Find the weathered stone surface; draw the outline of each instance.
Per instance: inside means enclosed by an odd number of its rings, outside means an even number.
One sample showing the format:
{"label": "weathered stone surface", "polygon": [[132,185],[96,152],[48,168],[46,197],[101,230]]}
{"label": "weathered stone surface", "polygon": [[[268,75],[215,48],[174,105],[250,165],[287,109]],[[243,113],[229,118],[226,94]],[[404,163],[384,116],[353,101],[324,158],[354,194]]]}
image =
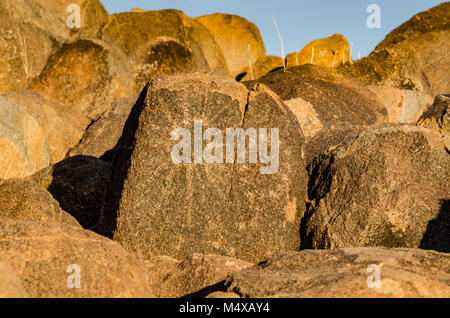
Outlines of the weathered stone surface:
{"label": "weathered stone surface", "polygon": [[448,201],[450,197],[450,157],[445,150],[445,146],[437,133],[424,128],[404,125],[370,129],[360,134],[355,138],[324,154],[315,160],[310,166],[309,197],[312,201],[302,224],[302,248],[333,248],[375,246],[400,247],[421,247],[446,252],[450,251],[450,215],[448,207]]}
{"label": "weathered stone surface", "polygon": [[0,257],[0,298],[27,298],[27,295],[19,279],[15,274],[8,263],[6,262]]}
{"label": "weathered stone surface", "polygon": [[222,74],[228,74],[228,70],[221,50],[211,34],[202,24],[186,16],[183,12],[175,10],[131,12],[111,15],[98,26],[87,31],[85,36],[94,37],[114,43],[125,52],[132,65],[132,70],[135,86],[134,95],[138,95],[149,80],[163,74],[171,74],[198,71],[211,71]]}
{"label": "weathered stone surface", "polygon": [[374,52],[367,57],[357,61],[353,64],[348,63],[340,67],[339,71],[348,76],[357,78],[365,83],[383,85],[403,89],[416,90],[433,97],[439,94],[450,92],[450,3],[445,2],[427,11],[418,14],[390,33],[377,47]]}
{"label": "weathered stone surface", "polygon": [[217,13],[198,17],[195,19],[205,26],[212,34],[223,52],[229,70],[232,76],[235,77],[243,72],[250,64],[254,64],[261,58],[266,56],[265,46],[257,26],[244,18],[236,15]]}
{"label": "weathered stone surface", "polygon": [[150,273],[151,287],[156,293],[156,297],[163,298],[177,298],[196,293],[207,287],[218,283],[225,280],[230,273],[241,270],[252,265],[246,262],[223,256],[194,254],[180,262],[164,256],[155,257],[149,260],[148,272]]}
{"label": "weathered stone surface", "polygon": [[[0,254],[11,266],[16,274],[20,279],[29,297],[38,298],[87,298],[96,297],[100,298],[123,297],[149,297],[153,295],[148,285],[148,276],[145,270],[145,264],[136,256],[127,252],[118,244],[100,236],[92,232],[59,223],[22,222],[4,219],[0,219]],[[69,288],[67,284],[75,284],[76,267],[69,265],[77,265],[80,272],[80,288]]]}
{"label": "weathered stone surface", "polygon": [[100,40],[80,40],[63,46],[50,57],[44,69],[38,77],[34,79],[30,85],[30,90],[70,106],[91,119],[95,120],[102,114],[115,99],[132,96],[132,78],[126,57],[119,49]]}
{"label": "weathered stone surface", "polygon": [[0,218],[5,218],[22,221],[51,222],[60,222],[79,227],[79,225],[77,221],[61,209],[59,205],[45,189],[38,184],[31,180],[23,179],[0,180]]}
{"label": "weathered stone surface", "polygon": [[280,68],[284,67],[283,59],[277,56],[266,56],[258,59],[253,65],[251,69],[247,66],[247,67],[242,74],[238,75],[239,78],[236,78],[240,81],[244,81],[255,80],[260,78],[270,72]]}
{"label": "weathered stone surface", "polygon": [[112,103],[111,107],[96,121],[90,125],[77,145],[68,152],[68,156],[82,155],[87,156],[93,156],[108,161],[112,161],[113,154],[113,150],[122,134],[125,123],[130,113],[132,107],[138,98],[132,97],[118,100]]}
{"label": "weathered stone surface", "polygon": [[429,128],[441,134],[448,150],[450,153],[450,95],[438,95],[435,100],[433,104],[423,113],[418,122],[418,125]]}
{"label": "weathered stone surface", "polygon": [[[265,85],[248,84],[249,88],[230,79],[196,73],[187,75],[165,76],[153,80],[143,92],[133,109],[117,146],[113,163],[112,175],[100,224],[100,232],[112,236],[125,247],[148,258],[160,255],[182,258],[195,253],[224,255],[253,262],[283,250],[296,250],[299,246],[299,218],[303,216],[306,185],[306,174],[302,157],[304,137],[292,113]],[[279,132],[279,163],[278,172],[271,174],[262,174],[270,163],[238,163],[235,158],[226,163],[224,154],[223,163],[175,164],[172,160],[171,154],[177,142],[171,140],[171,134],[178,128],[185,128],[191,131],[196,120],[202,120],[203,128],[218,128],[224,135],[226,128],[278,128]],[[218,140],[220,153],[223,143]]]}
{"label": "weathered stone surface", "polygon": [[[25,88],[33,77],[39,74],[45,65],[47,59],[53,50],[59,46],[59,40],[48,30],[47,26],[55,22],[53,17],[46,12],[39,6],[28,0],[3,0],[0,4],[0,94],[13,90]],[[42,10],[39,15],[36,10]]]}
{"label": "weathered stone surface", "polygon": [[27,176],[49,165],[51,160],[50,150],[46,141],[45,135],[42,129],[34,118],[20,106],[8,100],[0,95],[0,178],[6,179],[16,177],[22,177]]}
{"label": "weathered stone surface", "polygon": [[272,72],[259,79],[258,82],[266,85],[278,94],[295,115],[307,139],[311,138],[321,130],[339,128],[354,125],[371,125],[387,120],[387,111],[375,94],[355,81],[348,80],[339,75],[330,72],[325,68],[312,65],[305,65]]}
{"label": "weathered stone surface", "polygon": [[299,52],[295,52],[287,55],[286,60],[287,67],[298,66],[306,64],[311,64],[333,68],[343,63],[351,61],[351,57],[350,46],[346,38],[340,34],[335,34],[326,38],[315,40],[307,45]]}
{"label": "weathered stone surface", "polygon": [[83,135],[85,130],[90,123],[89,119],[75,110],[60,103],[44,97],[39,94],[26,90],[21,91],[16,91],[5,94],[4,96],[18,105],[22,106],[37,122],[42,129],[50,150],[52,163],[58,162],[65,158],[67,151],[72,147],[77,144]]}
{"label": "weathered stone surface", "polygon": [[40,171],[32,176],[30,178],[48,190],[51,194],[59,203],[63,210],[67,212],[75,218],[84,228],[93,229],[96,227],[102,206],[105,187],[109,179],[111,171],[111,164],[93,157],[81,156],[76,156],[67,159]]}
{"label": "weathered stone surface", "polygon": [[[450,294],[450,255],[436,252],[417,249],[360,248],[317,251],[307,250],[299,252],[292,252],[279,255],[259,264],[235,273],[229,276],[226,283],[227,290],[245,298],[387,298],[448,298]],[[380,267],[380,285],[377,287],[374,273],[375,269],[374,264]]]}
{"label": "weathered stone surface", "polygon": [[404,123],[415,124],[425,110],[432,102],[428,95],[424,95],[422,92],[415,90],[408,90],[385,86],[369,85],[368,89],[372,91],[379,99],[386,108],[388,113],[389,122],[396,123]]}

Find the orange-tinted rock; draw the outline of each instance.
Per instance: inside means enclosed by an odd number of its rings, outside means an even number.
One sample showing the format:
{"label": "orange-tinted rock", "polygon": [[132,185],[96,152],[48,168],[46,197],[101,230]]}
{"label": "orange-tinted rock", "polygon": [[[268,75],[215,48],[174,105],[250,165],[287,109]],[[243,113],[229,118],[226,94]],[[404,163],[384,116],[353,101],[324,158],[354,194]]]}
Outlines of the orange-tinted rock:
{"label": "orange-tinted rock", "polygon": [[340,34],[334,34],[334,35],[326,38],[315,40],[307,45],[299,52],[288,54],[286,58],[287,67],[297,66],[305,64],[312,64],[334,68],[340,64],[348,62],[352,60],[351,57],[350,47],[346,38]]}
{"label": "orange-tinted rock", "polygon": [[272,71],[282,68],[284,67],[283,59],[277,56],[267,56],[265,57],[259,58],[255,64],[253,64],[252,68],[247,67],[243,73],[239,77],[239,81],[245,81],[254,80],[258,79]]}
{"label": "orange-tinted rock", "polygon": [[258,28],[251,22],[240,16],[218,13],[198,17],[195,19],[205,26],[212,34],[222,50],[229,70],[232,76],[235,77],[249,67],[249,64],[254,64],[261,58],[266,56],[266,52],[264,44]]}
{"label": "orange-tinted rock", "polygon": [[15,274],[8,263],[6,262],[0,257],[0,298],[4,299],[5,298],[27,298],[27,295],[23,287],[19,278]]}

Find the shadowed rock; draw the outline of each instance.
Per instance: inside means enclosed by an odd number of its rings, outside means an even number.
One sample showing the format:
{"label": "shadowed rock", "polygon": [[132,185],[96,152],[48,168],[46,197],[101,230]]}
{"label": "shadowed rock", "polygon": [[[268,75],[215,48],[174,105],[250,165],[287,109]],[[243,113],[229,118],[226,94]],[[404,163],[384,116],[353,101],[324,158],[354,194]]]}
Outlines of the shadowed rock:
{"label": "shadowed rock", "polygon": [[[145,270],[144,264],[136,256],[125,251],[119,244],[88,231],[57,223],[22,222],[4,219],[0,219],[0,253],[11,266],[15,274],[19,277],[28,296],[34,298],[108,298],[123,297],[152,297],[152,292],[148,286],[148,275]],[[79,288],[69,288],[77,286],[76,274],[80,273]]]}
{"label": "shadowed rock", "polygon": [[[286,253],[272,258],[266,261],[230,275],[224,286],[228,292],[233,292],[244,298],[398,298],[415,298],[419,297],[446,298],[450,296],[450,255],[435,252],[416,249],[359,248],[322,251],[306,251]],[[376,277],[379,268],[380,280],[378,285]]]}
{"label": "shadowed rock", "polygon": [[122,134],[125,123],[137,98],[133,97],[118,100],[112,103],[111,107],[96,121],[92,123],[82,137],[78,144],[68,152],[68,156],[82,155],[85,156],[93,156],[108,161],[112,161],[113,154],[113,150]]}
{"label": "shadowed rock", "polygon": [[132,96],[132,78],[126,57],[119,49],[99,40],[80,40],[66,45],[51,56],[41,74],[33,80],[30,86],[30,90],[60,102],[69,106],[93,120],[97,119],[115,99]]}
{"label": "shadowed rock", "polygon": [[[257,261],[282,250],[296,250],[299,246],[299,221],[303,214],[306,186],[306,174],[302,157],[303,137],[301,130],[292,114],[273,92],[263,85],[249,84],[249,88],[232,80],[209,75],[192,74],[175,76],[164,76],[153,80],[143,92],[131,113],[115,152],[111,180],[106,193],[106,208],[103,212],[100,223],[100,232],[113,237],[129,250],[135,251],[148,259],[153,256],[164,255],[180,258],[196,253],[224,255],[250,261]],[[218,128],[225,136],[226,128],[260,128],[279,128],[279,170],[272,174],[261,174],[270,165],[259,162],[253,163],[238,163],[235,155],[228,164],[224,154],[222,163],[187,163],[175,164],[172,158],[173,148],[178,142],[171,140],[171,135],[176,128],[185,128],[191,131],[196,120],[202,120],[203,129]],[[223,149],[225,139],[219,143],[218,149]]]}
{"label": "shadowed rock", "polygon": [[225,58],[229,70],[232,76],[235,77],[251,65],[257,62],[261,58],[266,56],[265,46],[257,26],[244,18],[239,16],[219,13],[216,13],[195,18],[195,20],[204,25],[214,37],[221,49]]}
{"label": "shadowed rock", "polygon": [[180,262],[167,257],[154,257],[148,261],[148,271],[151,276],[151,288],[156,291],[156,297],[161,298],[178,298],[201,291],[205,287],[210,286],[225,280],[230,273],[241,270],[251,265],[250,263],[223,256],[194,254]]}
{"label": "shadowed rock", "polygon": [[103,196],[105,187],[109,179],[111,171],[111,164],[93,157],[75,156],[62,161],[39,172],[30,177],[32,179],[48,190],[54,198],[58,201],[62,208],[75,218],[84,228],[90,229],[94,229],[97,225],[103,201]]}
{"label": "shadowed rock", "polygon": [[418,121],[418,125],[420,126],[429,128],[439,133],[444,139],[444,141],[449,152],[450,152],[450,95],[440,95],[436,97],[434,102],[423,114]]}
{"label": "shadowed rock", "polygon": [[298,66],[306,64],[311,64],[333,68],[341,64],[352,60],[351,57],[350,47],[346,38],[340,34],[334,34],[334,35],[326,38],[315,40],[307,45],[299,52],[292,53],[287,55],[286,60],[287,67]]}
{"label": "shadowed rock", "polygon": [[[302,248],[334,248],[376,246],[399,247],[419,247],[423,238],[427,234],[427,224],[439,216],[441,207],[441,200],[450,197],[450,158],[439,135],[430,130],[413,126],[394,126],[367,130],[347,142],[315,159],[309,167],[310,178],[309,185],[309,197],[312,201],[302,224]],[[450,242],[444,235],[439,246],[427,246],[440,251],[443,245],[449,246]],[[448,215],[440,220],[445,222]]]}

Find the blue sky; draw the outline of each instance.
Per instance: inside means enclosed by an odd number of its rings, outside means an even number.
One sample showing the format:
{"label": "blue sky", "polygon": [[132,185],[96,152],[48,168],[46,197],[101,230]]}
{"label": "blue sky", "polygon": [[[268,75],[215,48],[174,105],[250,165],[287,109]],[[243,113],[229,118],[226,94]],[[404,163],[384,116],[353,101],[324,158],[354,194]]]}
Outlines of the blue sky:
{"label": "blue sky", "polygon": [[[281,55],[280,43],[272,19],[272,15],[276,19],[285,44],[286,53],[299,51],[312,40],[329,36],[335,33],[342,33],[353,45],[353,57],[357,58],[359,52],[362,57],[371,53],[378,43],[382,41],[388,33],[416,14],[444,2],[439,0],[282,0],[142,0],[101,0],[109,14],[129,11],[133,8],[140,8],[152,10],[158,10],[171,8],[181,10],[192,17],[218,12],[241,15],[257,25],[264,40],[268,55]],[[381,29],[371,29],[367,27],[367,18],[370,14],[365,11],[370,4],[378,4],[381,10]]]}

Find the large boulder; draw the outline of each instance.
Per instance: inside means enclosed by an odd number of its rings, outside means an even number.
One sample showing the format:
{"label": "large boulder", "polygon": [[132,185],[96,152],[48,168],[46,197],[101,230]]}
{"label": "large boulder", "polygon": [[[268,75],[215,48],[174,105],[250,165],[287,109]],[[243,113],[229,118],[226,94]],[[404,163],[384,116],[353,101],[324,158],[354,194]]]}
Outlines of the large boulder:
{"label": "large boulder", "polygon": [[450,157],[446,151],[440,135],[430,130],[420,127],[403,125],[370,129],[317,157],[310,166],[309,197],[311,201],[308,211],[302,223],[302,248],[335,248],[377,246],[414,248],[421,247],[446,252],[450,252],[450,215],[448,207],[448,201],[450,197]]}
{"label": "large boulder", "polygon": [[125,123],[129,115],[131,110],[137,99],[136,97],[132,97],[128,98],[125,98],[114,101],[110,107],[99,119],[92,123],[82,137],[78,144],[69,151],[67,155],[70,156],[80,155],[87,156],[93,156],[108,161],[112,161],[113,154],[113,150],[122,134]]}
{"label": "large boulder", "polygon": [[4,299],[5,298],[27,298],[27,295],[23,287],[19,278],[15,274],[8,263],[6,262],[0,257],[0,298]]}
{"label": "large boulder", "polygon": [[52,163],[58,162],[65,158],[67,151],[79,142],[90,122],[90,120],[86,117],[72,108],[44,97],[39,94],[26,90],[6,93],[4,96],[18,105],[22,106],[37,122],[42,129],[50,150]]}
{"label": "large boulder", "polygon": [[298,66],[306,64],[311,64],[333,68],[343,63],[352,61],[350,47],[346,38],[340,34],[335,34],[329,37],[312,41],[312,42],[307,45],[299,52],[292,53],[287,55],[286,60],[287,67]]}
{"label": "large boulder", "polygon": [[75,156],[62,161],[38,172],[30,177],[33,180],[48,190],[51,194],[59,203],[63,210],[67,212],[75,218],[84,228],[91,229],[95,229],[97,224],[102,206],[105,187],[109,179],[111,171],[111,164],[93,157],[81,156]]}
{"label": "large boulder", "polygon": [[116,47],[99,40],[80,40],[69,44],[65,44],[62,48],[51,55],[45,67],[39,76],[34,79],[30,85],[29,89],[42,95],[60,102],[69,106],[93,120],[97,119],[107,109],[111,102],[117,99],[131,96],[132,90],[132,79],[126,56]]}
{"label": "large boulder", "polygon": [[359,248],[349,249],[315,251],[307,250],[299,252],[284,253],[259,264],[229,275],[227,281],[223,287],[230,293],[235,293],[244,298],[397,298],[450,298],[450,255],[436,252],[417,249]]}
{"label": "large boulder", "polygon": [[10,101],[1,95],[0,98],[0,178],[6,179],[16,177],[24,177],[30,175],[39,170],[48,166],[51,161],[51,156],[49,147],[46,140],[44,131],[35,119],[22,107]]}
{"label": "large boulder", "polygon": [[257,62],[261,58],[266,56],[266,50],[261,36],[259,30],[256,25],[242,17],[235,15],[217,13],[198,17],[195,19],[207,28],[219,45],[225,58],[228,69],[233,77],[235,77],[251,65]]}
{"label": "large boulder", "polygon": [[[263,85],[249,83],[249,88],[231,79],[196,73],[187,75],[163,76],[153,80],[143,92],[131,113],[115,152],[111,178],[106,195],[106,208],[103,212],[100,223],[100,232],[113,237],[129,250],[135,251],[147,258],[160,255],[182,258],[194,253],[223,255],[253,262],[284,250],[296,250],[299,246],[299,222],[304,212],[305,196],[307,178],[302,155],[304,138],[294,116],[272,91]],[[246,130],[250,137],[252,156],[247,155],[249,148],[242,141],[237,160],[234,149],[233,132],[240,128]],[[195,163],[191,163],[191,142],[189,138],[195,123],[195,141]],[[210,136],[209,143],[199,135],[208,128],[218,128],[204,133],[215,135]],[[224,147],[226,131],[229,127],[229,144],[226,156]],[[256,157],[257,133],[260,139],[259,161]],[[266,157],[265,147],[271,144],[271,157]],[[183,141],[176,142],[178,132],[184,135]],[[241,131],[239,140],[248,139]],[[270,131],[270,142],[265,138]],[[182,143],[185,150],[178,149]],[[200,141],[205,150],[200,150]]]}
{"label": "large boulder", "polygon": [[284,67],[284,63],[282,58],[277,56],[266,56],[260,58],[254,63],[252,67],[246,67],[243,72],[238,76],[237,81],[244,81],[255,80],[260,78],[270,72]]}
{"label": "large boulder", "polygon": [[420,91],[426,95],[433,97],[439,94],[450,92],[450,3],[446,2],[424,12],[418,14],[390,33],[376,48],[374,52],[367,57],[357,61],[352,64],[348,63],[340,67],[339,71],[348,76],[356,78],[368,84],[376,85],[383,85],[403,89],[415,90]]}
{"label": "large boulder", "polygon": [[86,31],[84,36],[98,38],[108,42],[115,43],[127,56],[131,64],[135,87],[134,95],[138,95],[149,80],[163,74],[171,74],[198,71],[211,71],[223,74],[228,74],[228,70],[221,50],[211,34],[202,24],[186,16],[183,12],[176,10],[162,10],[160,11],[145,11],[114,14],[103,20],[101,24]]}
{"label": "large boulder", "polygon": [[17,220],[22,221],[51,222],[60,222],[79,227],[78,222],[72,217],[61,209],[57,201],[53,199],[49,192],[43,187],[31,180],[23,179],[0,180],[0,218]]}
{"label": "large boulder", "polygon": [[101,298],[124,297],[149,297],[153,295],[148,285],[149,279],[145,269],[145,264],[136,256],[127,252],[118,244],[100,236],[92,232],[59,223],[16,221],[4,219],[0,219],[0,254],[11,266],[15,273],[19,277],[28,296],[34,298]]}
{"label": "large boulder", "polygon": [[375,94],[357,82],[346,79],[337,74],[330,72],[325,68],[312,65],[305,65],[272,72],[259,79],[258,82],[266,85],[278,94],[295,115],[308,141],[323,129],[339,128],[354,125],[372,125],[380,122],[387,121],[387,111]]}
{"label": "large boulder", "polygon": [[157,298],[177,298],[190,295],[191,296],[200,297],[208,294],[207,287],[217,284],[225,280],[229,274],[253,265],[247,262],[223,256],[194,254],[180,262],[165,256],[158,256],[149,260],[147,269],[150,275],[150,286],[155,292]]}
{"label": "large boulder", "polygon": [[433,104],[428,108],[426,110],[419,119],[418,124],[420,126],[429,128],[439,133],[444,138],[444,142],[449,152],[450,152],[450,95],[438,95],[435,100]]}

